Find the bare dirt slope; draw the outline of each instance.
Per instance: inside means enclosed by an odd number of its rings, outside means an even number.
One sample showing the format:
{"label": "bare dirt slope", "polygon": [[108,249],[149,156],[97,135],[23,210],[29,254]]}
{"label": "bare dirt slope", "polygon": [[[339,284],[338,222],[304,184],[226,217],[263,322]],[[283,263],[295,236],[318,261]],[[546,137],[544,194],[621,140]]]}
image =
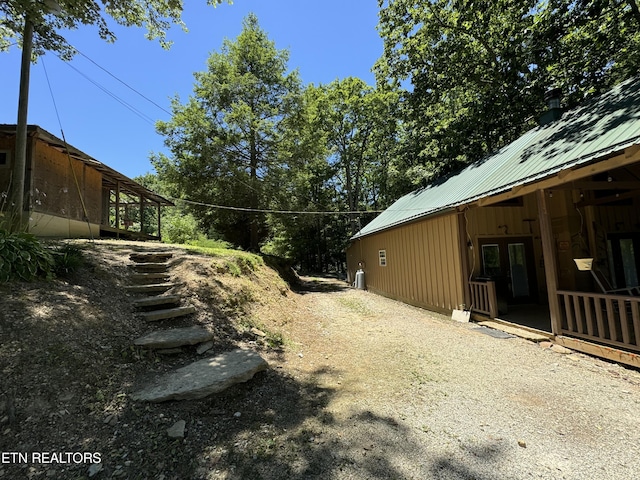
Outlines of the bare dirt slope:
{"label": "bare dirt slope", "polygon": [[[172,323],[173,327],[200,324],[215,332],[214,354],[242,346],[255,349],[269,361],[271,367],[246,383],[201,401],[143,404],[131,402],[129,392],[155,375],[199,358],[194,347],[177,356],[163,357],[133,347],[130,341],[153,328],[135,316],[123,287],[127,283],[129,251],[149,246],[110,242],[90,245],[90,266],[71,280],[11,285],[0,288],[0,451],[5,452],[100,452],[103,468],[91,478],[174,479],[380,479],[397,478],[486,479],[557,478],[578,479],[635,478],[640,468],[640,373],[579,354],[560,355],[518,338],[495,339],[473,325],[455,323],[446,318],[361,291],[331,279],[306,279],[304,289],[293,293],[273,271],[263,266],[236,277],[225,265],[228,260],[183,253],[176,258],[172,273],[182,284],[177,290],[199,313]],[[0,478],[89,478],[90,464],[0,462]],[[179,420],[186,422],[185,438],[170,439],[166,430]]]}

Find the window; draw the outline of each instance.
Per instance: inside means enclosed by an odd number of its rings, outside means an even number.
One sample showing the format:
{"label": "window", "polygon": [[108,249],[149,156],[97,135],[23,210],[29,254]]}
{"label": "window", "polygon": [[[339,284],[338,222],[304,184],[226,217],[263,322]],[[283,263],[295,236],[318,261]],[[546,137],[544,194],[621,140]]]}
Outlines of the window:
{"label": "window", "polygon": [[610,281],[611,285],[614,289],[635,287],[639,285],[640,261],[640,235],[636,233],[617,233],[608,235],[607,244],[607,250],[609,262]]}
{"label": "window", "polygon": [[379,250],[379,265],[382,266],[386,266],[387,264],[386,254],[386,250]]}
{"label": "window", "polygon": [[4,150],[0,150],[0,168],[9,166],[9,159],[10,161],[9,155],[9,151]]}

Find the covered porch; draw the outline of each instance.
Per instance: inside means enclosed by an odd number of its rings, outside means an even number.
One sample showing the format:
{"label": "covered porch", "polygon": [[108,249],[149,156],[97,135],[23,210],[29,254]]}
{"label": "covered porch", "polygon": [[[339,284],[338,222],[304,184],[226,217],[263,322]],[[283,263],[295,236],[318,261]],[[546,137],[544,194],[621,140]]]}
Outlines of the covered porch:
{"label": "covered porch", "polygon": [[161,207],[166,206],[175,206],[172,202],[158,195],[115,171],[106,167],[102,172],[102,216],[100,226],[100,237],[108,237],[143,240],[161,240]]}
{"label": "covered porch", "polygon": [[640,156],[638,146],[631,146],[584,167],[560,171],[554,176],[533,184],[515,187],[511,191],[483,199],[463,211],[468,260],[467,301],[473,313],[552,333],[556,342],[572,348],[640,367]]}

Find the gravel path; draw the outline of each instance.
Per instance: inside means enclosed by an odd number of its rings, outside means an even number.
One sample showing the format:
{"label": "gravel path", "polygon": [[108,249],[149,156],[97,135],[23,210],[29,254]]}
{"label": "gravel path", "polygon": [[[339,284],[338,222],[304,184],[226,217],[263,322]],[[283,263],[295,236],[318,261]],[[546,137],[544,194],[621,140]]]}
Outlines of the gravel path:
{"label": "gravel path", "polygon": [[287,369],[299,378],[317,383],[328,397],[323,410],[305,421],[312,450],[292,466],[300,478],[371,479],[395,478],[410,479],[632,479],[640,477],[640,372],[580,354],[559,354],[519,338],[498,339],[483,333],[478,325],[456,323],[445,317],[365,292],[351,289],[339,289],[328,280],[320,280],[326,290],[301,295],[299,303],[307,318],[287,324],[287,336],[295,342],[286,360]]}

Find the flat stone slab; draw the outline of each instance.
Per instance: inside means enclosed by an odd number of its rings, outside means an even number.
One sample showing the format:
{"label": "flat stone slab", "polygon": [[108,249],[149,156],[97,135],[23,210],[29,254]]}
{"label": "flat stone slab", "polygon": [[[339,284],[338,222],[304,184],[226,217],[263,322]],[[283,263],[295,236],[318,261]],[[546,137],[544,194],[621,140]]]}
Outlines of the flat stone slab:
{"label": "flat stone slab", "polygon": [[238,349],[214,357],[201,360],[167,374],[159,378],[151,385],[132,394],[132,399],[138,401],[145,401],[157,403],[172,400],[190,400],[204,398],[212,394],[220,392],[235,384],[245,382],[252,378],[254,374],[267,368],[268,364],[259,354],[251,350],[243,349]]}
{"label": "flat stone slab", "polygon": [[166,262],[173,257],[173,253],[169,252],[149,252],[145,253],[138,252],[134,253],[131,253],[129,258],[134,262],[139,263],[162,263]]}
{"label": "flat stone slab", "polygon": [[166,263],[151,263],[147,262],[145,263],[139,263],[131,264],[131,266],[135,271],[142,272],[163,272],[167,271],[169,267],[169,263],[165,262]]}
{"label": "flat stone slab", "polygon": [[166,282],[170,277],[169,273],[155,272],[150,273],[139,273],[131,274],[130,277],[133,282],[140,284],[144,284],[159,283]]}
{"label": "flat stone slab", "polygon": [[179,303],[181,299],[180,295],[157,295],[159,296],[142,297],[144,298],[137,299],[132,302],[133,306],[137,308],[151,307],[153,306],[170,305]]}
{"label": "flat stone slab", "polygon": [[161,293],[166,291],[178,285],[174,283],[163,283],[161,284],[142,285],[124,286],[125,290],[134,293]]}
{"label": "flat stone slab", "polygon": [[196,308],[192,306],[183,306],[179,307],[138,313],[142,318],[147,321],[156,321],[174,318],[188,315],[196,312]]}
{"label": "flat stone slab", "polygon": [[198,326],[170,329],[152,332],[139,338],[134,341],[134,345],[155,349],[168,349],[188,345],[193,345],[209,341],[213,338],[214,334],[202,327]]}
{"label": "flat stone slab", "polygon": [[528,330],[515,327],[513,327],[496,322],[490,321],[486,321],[480,322],[478,324],[489,328],[502,331],[506,333],[520,337],[530,341],[538,343],[549,340],[549,337],[541,334],[537,334]]}

